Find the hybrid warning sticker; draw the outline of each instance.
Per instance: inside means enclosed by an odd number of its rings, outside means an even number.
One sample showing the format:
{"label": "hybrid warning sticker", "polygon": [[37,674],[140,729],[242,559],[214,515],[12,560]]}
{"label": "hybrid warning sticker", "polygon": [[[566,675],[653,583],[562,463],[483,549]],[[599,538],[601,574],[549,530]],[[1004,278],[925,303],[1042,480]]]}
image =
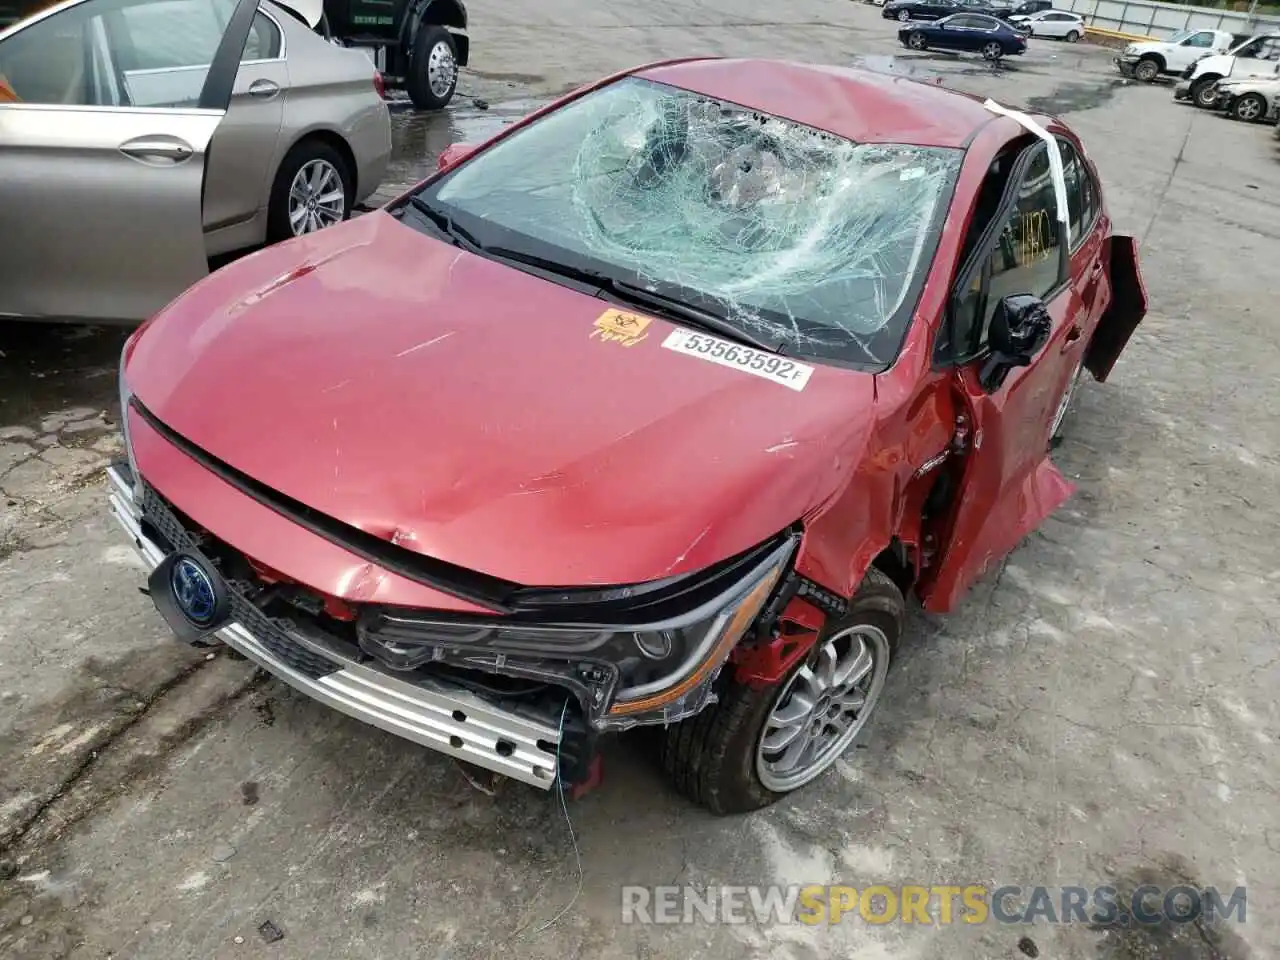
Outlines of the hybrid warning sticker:
{"label": "hybrid warning sticker", "polygon": [[605,341],[618,342],[627,347],[631,347],[647,337],[647,327],[652,323],[652,318],[616,309],[609,309],[594,321],[594,328],[589,336]]}
{"label": "hybrid warning sticker", "polygon": [[724,366],[737,369],[775,382],[797,391],[805,389],[814,367],[764,351],[706,334],[685,329],[671,331],[663,343],[663,347]]}

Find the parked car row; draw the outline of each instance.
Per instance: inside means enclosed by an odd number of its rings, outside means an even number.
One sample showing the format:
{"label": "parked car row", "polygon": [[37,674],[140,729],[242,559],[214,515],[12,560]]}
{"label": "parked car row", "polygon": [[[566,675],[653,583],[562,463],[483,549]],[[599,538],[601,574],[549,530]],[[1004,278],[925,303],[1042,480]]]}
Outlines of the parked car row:
{"label": "parked car row", "polygon": [[918,51],[937,50],[979,53],[990,62],[1025,53],[1028,37],[1035,36],[1075,42],[1085,35],[1085,24],[1081,16],[1073,12],[1053,9],[1049,0],[1027,0],[1019,5],[1004,4],[999,0],[889,0],[882,14],[884,18],[899,21],[902,25],[898,32],[899,41],[907,48]]}
{"label": "parked car row", "polygon": [[1222,112],[1238,120],[1246,122],[1275,122],[1277,118],[1277,104],[1280,99],[1280,35],[1262,35],[1248,40],[1227,53],[1202,57],[1186,69],[1175,88],[1174,99],[1189,101],[1199,107]]}
{"label": "parked car row", "polygon": [[1218,103],[1220,86],[1225,83],[1239,83],[1255,77],[1274,78],[1280,70],[1280,34],[1261,34],[1232,45],[1229,50],[1199,56],[1185,66],[1174,89],[1174,100],[1190,100],[1201,107],[1212,108]]}
{"label": "parked car row", "polygon": [[1151,82],[1162,76],[1176,76],[1191,68],[1200,58],[1224,53],[1248,40],[1248,37],[1214,29],[1190,29],[1179,32],[1166,40],[1147,40],[1128,44],[1113,60],[1122,75],[1146,82]]}
{"label": "parked car row", "polygon": [[887,19],[895,19],[901,22],[913,20],[939,20],[959,13],[980,14],[1011,21],[1015,18],[1023,18],[1054,9],[1051,0],[1025,0],[1019,3],[1008,0],[888,0],[883,6],[882,16]]}

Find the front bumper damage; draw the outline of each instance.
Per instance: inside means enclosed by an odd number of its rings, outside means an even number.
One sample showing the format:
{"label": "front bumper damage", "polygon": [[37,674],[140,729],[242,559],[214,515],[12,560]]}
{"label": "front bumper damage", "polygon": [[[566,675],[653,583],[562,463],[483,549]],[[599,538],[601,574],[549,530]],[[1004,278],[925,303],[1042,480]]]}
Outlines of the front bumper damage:
{"label": "front bumper damage", "polygon": [[[179,639],[200,645],[220,640],[300,691],[352,717],[472,764],[546,790],[558,780],[573,787],[595,780],[596,743],[601,732],[677,722],[716,702],[717,678],[739,645],[784,582],[794,590],[799,582],[788,572],[799,535],[791,530],[702,572],[634,586],[577,589],[519,588],[508,593],[505,615],[470,615],[348,602],[317,592],[254,560],[194,522],[137,474],[131,462],[119,462],[109,468],[110,509],[151,572],[148,593]],[[176,572],[185,566],[203,571],[217,612],[197,626],[183,606]]]}
{"label": "front bumper damage", "polygon": [[[564,720],[544,711],[522,713],[500,706],[472,692],[424,677],[397,677],[374,661],[297,625],[269,617],[233,588],[232,595],[233,620],[218,631],[216,638],[299,691],[343,713],[413,742],[542,789],[550,789],[559,774],[569,784],[586,778],[594,746],[589,732],[581,728],[562,730]],[[146,514],[138,503],[128,464],[115,464],[108,470],[110,510],[150,571],[160,564],[173,548],[192,548],[195,542],[158,500],[148,499]]]}
{"label": "front bumper damage", "polygon": [[1122,76],[1129,77],[1133,77],[1134,69],[1140,57],[1121,55],[1113,58],[1113,62]]}

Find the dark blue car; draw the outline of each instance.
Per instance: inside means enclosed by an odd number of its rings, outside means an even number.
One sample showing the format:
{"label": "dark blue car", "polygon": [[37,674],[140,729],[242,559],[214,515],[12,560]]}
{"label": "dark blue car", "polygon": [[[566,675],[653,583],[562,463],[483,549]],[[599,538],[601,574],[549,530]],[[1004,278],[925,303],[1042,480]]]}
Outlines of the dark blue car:
{"label": "dark blue car", "polygon": [[901,28],[898,35],[903,45],[913,50],[927,50],[932,49],[981,53],[985,59],[994,61],[1004,56],[1024,54],[1027,43],[1026,34],[1003,21],[991,16],[961,13],[927,23],[912,23]]}

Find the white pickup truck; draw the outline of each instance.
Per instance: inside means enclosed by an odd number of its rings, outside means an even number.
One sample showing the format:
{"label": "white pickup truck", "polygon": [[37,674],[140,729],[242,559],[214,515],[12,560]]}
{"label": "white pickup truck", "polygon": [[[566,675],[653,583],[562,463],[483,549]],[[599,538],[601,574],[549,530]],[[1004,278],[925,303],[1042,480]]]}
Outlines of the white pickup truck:
{"label": "white pickup truck", "polygon": [[1184,70],[1174,92],[1174,100],[1192,100],[1198,107],[1213,108],[1217,99],[1217,86],[1223,79],[1242,80],[1249,77],[1273,77],[1280,74],[1280,33],[1253,36],[1224,54],[1209,55],[1199,58]]}
{"label": "white pickup truck", "polygon": [[1210,29],[1192,29],[1179,32],[1167,40],[1152,40],[1128,44],[1113,61],[1122,74],[1149,83],[1162,75],[1179,75],[1201,57],[1207,54],[1225,53],[1242,39],[1226,31]]}

